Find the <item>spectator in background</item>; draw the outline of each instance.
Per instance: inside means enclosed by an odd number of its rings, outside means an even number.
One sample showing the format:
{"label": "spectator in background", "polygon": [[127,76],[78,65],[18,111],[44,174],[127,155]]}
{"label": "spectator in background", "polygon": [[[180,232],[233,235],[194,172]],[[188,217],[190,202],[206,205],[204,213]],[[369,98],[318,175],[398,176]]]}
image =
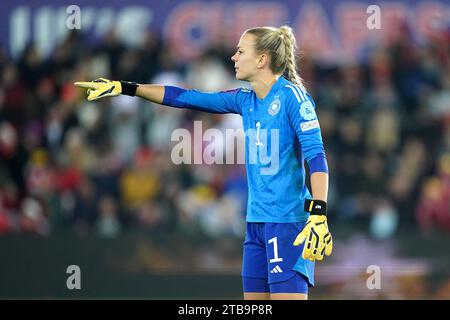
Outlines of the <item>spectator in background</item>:
{"label": "spectator in background", "polygon": [[437,175],[426,179],[423,184],[420,198],[416,210],[417,217],[420,227],[423,232],[428,233],[434,230],[441,230],[446,232],[450,232],[450,152],[448,152],[443,154],[438,158],[437,163],[438,170]]}
{"label": "spectator in background", "polygon": [[133,157],[141,144],[141,140],[140,136],[141,132],[142,119],[139,114],[139,104],[135,99],[131,99],[130,97],[123,96],[113,102],[112,103],[112,109],[110,114],[109,131],[115,148],[123,163],[122,165],[127,166],[131,164],[133,160]]}
{"label": "spectator in background", "polygon": [[99,214],[97,209],[98,207],[98,193],[93,183],[89,177],[85,176],[81,180],[74,193],[75,197],[75,202],[72,214],[72,223],[75,229],[75,232],[81,236],[85,236],[90,234],[94,224],[97,219]]}
{"label": "spectator in background", "polygon": [[43,207],[38,200],[28,197],[22,201],[20,211],[20,216],[19,221],[20,231],[26,233],[34,233],[38,234],[42,236],[47,236],[50,231],[50,226],[46,215]]}
{"label": "spectator in background", "polygon": [[7,180],[0,185],[0,234],[5,234],[20,231],[18,225],[20,206],[19,190],[13,181],[9,181]]}
{"label": "spectator in background", "polygon": [[124,170],[120,179],[121,198],[127,211],[131,215],[135,216],[140,207],[147,203],[147,201],[152,200],[156,197],[159,191],[161,177],[152,164],[152,152],[146,148],[140,148],[135,154],[131,167]]}
{"label": "spectator in background", "polygon": [[115,238],[120,235],[121,229],[121,225],[119,221],[119,214],[117,201],[113,197],[106,195],[100,197],[98,204],[98,219],[95,224],[96,226],[96,232],[99,237],[104,238]]}

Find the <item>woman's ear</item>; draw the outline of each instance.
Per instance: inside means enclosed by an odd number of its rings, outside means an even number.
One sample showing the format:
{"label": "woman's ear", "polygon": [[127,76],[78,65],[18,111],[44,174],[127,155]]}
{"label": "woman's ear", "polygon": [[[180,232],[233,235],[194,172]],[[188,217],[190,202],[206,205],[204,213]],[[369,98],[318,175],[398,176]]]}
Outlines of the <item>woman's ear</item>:
{"label": "woman's ear", "polygon": [[259,69],[263,68],[266,64],[268,60],[268,55],[264,53],[260,55],[259,56],[257,62],[257,66]]}

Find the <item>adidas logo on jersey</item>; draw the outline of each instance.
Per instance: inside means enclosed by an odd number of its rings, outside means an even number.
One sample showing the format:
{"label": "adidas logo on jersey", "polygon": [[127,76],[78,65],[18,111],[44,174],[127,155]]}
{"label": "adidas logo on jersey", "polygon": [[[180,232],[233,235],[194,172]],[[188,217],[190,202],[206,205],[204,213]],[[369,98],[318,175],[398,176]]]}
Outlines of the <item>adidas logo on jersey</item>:
{"label": "adidas logo on jersey", "polygon": [[281,268],[280,269],[279,265],[277,265],[269,272],[272,273],[281,273],[283,272]]}

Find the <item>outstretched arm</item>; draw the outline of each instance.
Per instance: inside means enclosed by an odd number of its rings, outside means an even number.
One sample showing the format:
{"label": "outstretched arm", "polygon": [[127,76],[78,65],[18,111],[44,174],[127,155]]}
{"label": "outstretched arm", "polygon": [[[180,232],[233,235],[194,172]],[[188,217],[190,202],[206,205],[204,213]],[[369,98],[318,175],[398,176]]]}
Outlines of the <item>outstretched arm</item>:
{"label": "outstretched arm", "polygon": [[209,93],[201,92],[197,90],[187,90],[183,88],[172,86],[166,86],[150,84],[140,84],[124,81],[112,81],[104,78],[100,78],[93,81],[87,82],[75,82],[75,85],[83,88],[87,88],[88,100],[91,101],[106,97],[111,97],[123,94],[131,96],[137,96],[156,103],[178,108],[185,108],[214,113],[234,113],[241,114],[241,107],[238,101],[238,93],[240,89]]}

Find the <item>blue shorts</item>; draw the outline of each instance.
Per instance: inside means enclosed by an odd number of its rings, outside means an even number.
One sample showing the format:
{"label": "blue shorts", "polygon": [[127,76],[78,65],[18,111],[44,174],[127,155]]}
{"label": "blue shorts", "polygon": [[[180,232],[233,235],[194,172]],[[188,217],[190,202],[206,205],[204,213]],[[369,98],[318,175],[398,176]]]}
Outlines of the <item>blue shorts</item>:
{"label": "blue shorts", "polygon": [[297,236],[303,228],[306,223],[255,223],[247,222],[247,227],[245,239],[243,247],[243,263],[242,268],[243,286],[244,292],[298,293],[307,293],[308,287],[314,286],[314,271],[315,263],[308,260],[303,259],[301,255],[304,244],[295,247],[293,243]]}

